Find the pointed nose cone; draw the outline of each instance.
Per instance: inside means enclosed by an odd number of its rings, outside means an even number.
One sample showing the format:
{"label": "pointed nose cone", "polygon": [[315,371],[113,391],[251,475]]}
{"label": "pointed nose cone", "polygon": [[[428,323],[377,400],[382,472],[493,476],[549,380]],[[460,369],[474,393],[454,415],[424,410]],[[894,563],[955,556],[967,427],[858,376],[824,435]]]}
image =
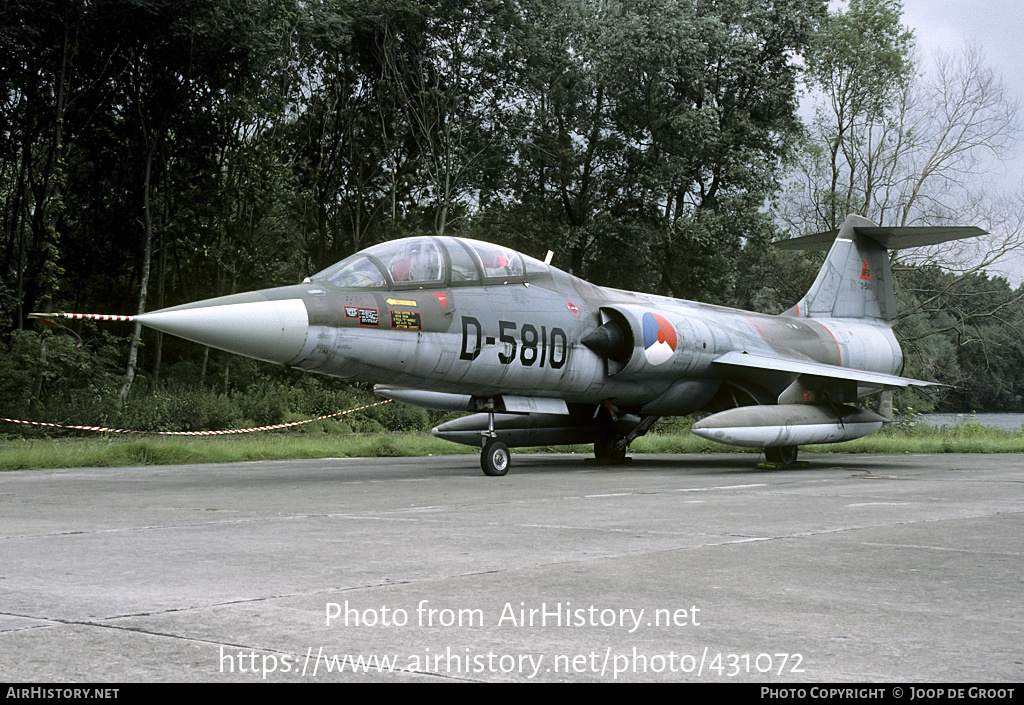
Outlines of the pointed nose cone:
{"label": "pointed nose cone", "polygon": [[598,354],[622,364],[628,362],[632,352],[632,340],[625,336],[620,326],[614,322],[607,322],[581,339],[581,343]]}
{"label": "pointed nose cone", "polygon": [[218,303],[216,299],[142,314],[136,317],[143,325],[205,345],[257,359],[282,364],[289,363],[299,356],[307,337],[309,321],[305,305],[299,298],[260,300],[235,303]]}

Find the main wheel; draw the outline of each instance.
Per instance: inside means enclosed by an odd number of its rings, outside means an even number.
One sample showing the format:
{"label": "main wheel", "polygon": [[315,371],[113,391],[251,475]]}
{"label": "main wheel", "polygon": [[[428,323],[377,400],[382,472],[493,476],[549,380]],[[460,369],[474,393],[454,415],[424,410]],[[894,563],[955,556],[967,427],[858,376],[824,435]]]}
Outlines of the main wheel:
{"label": "main wheel", "polygon": [[481,454],[481,467],[485,475],[490,476],[502,476],[506,475],[509,469],[511,459],[509,449],[504,443],[494,440],[490,440],[484,447]]}
{"label": "main wheel", "polygon": [[785,466],[790,467],[796,463],[798,454],[798,447],[794,445],[790,446],[764,448],[765,457],[768,462]]}
{"label": "main wheel", "polygon": [[625,446],[618,447],[618,442],[621,437],[614,435],[608,435],[594,443],[594,449],[595,459],[600,463],[614,465],[623,463],[626,458],[627,450]]}

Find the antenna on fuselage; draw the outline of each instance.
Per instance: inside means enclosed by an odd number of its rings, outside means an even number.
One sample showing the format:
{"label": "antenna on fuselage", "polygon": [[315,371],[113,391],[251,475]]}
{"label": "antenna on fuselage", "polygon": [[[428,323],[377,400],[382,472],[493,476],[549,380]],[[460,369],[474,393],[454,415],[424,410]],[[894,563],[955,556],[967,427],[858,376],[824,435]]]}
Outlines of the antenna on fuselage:
{"label": "antenna on fuselage", "polygon": [[554,252],[548,249],[544,262],[545,265],[550,265],[554,255]]}

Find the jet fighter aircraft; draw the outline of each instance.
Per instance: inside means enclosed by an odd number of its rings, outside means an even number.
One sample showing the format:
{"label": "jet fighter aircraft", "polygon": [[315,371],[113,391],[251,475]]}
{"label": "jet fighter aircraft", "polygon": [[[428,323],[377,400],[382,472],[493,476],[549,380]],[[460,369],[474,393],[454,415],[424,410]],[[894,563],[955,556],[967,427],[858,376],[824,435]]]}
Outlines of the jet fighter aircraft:
{"label": "jet fighter aircraft", "polygon": [[883,228],[851,215],[838,231],[781,241],[781,248],[830,250],[811,289],[790,311],[772,315],[595,286],[536,259],[499,245],[451,237],[414,237],[374,245],[306,279],[303,283],[190,303],[132,317],[143,325],[226,351],[323,374],[375,383],[378,395],[425,408],[477,412],[433,428],[434,436],[482,448],[481,467],[486,475],[503,476],[510,468],[509,447],[592,443],[598,460],[621,462],[631,441],[647,432],[660,417],[711,412],[691,427],[694,434],[726,444],[763,448],[767,460],[784,466],[796,463],[798,445],[846,441],[878,431],[887,418],[850,404],[869,392],[933,384],[900,376],[904,357],[890,327],[897,320],[888,249],[929,245],[984,233],[978,228]]}

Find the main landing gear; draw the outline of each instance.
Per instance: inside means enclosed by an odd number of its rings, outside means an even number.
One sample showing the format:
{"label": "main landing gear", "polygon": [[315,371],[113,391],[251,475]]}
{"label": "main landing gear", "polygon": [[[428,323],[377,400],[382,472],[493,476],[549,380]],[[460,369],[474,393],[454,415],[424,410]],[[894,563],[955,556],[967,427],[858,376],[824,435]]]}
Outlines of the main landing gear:
{"label": "main landing gear", "polygon": [[798,448],[795,444],[790,446],[772,447],[764,448],[765,459],[767,463],[784,467],[793,467],[797,464]]}
{"label": "main landing gear", "polygon": [[609,433],[608,435],[594,443],[594,453],[596,462],[605,465],[617,465],[627,463],[627,449],[628,445],[620,434],[614,433]]}
{"label": "main landing gear", "polygon": [[605,409],[610,420],[606,427],[602,436],[594,442],[594,453],[596,463],[604,465],[618,465],[630,462],[627,453],[629,445],[637,438],[646,434],[660,418],[659,416],[640,416],[628,413],[624,413],[614,407],[610,400],[606,399],[595,413],[595,419],[601,409]]}

